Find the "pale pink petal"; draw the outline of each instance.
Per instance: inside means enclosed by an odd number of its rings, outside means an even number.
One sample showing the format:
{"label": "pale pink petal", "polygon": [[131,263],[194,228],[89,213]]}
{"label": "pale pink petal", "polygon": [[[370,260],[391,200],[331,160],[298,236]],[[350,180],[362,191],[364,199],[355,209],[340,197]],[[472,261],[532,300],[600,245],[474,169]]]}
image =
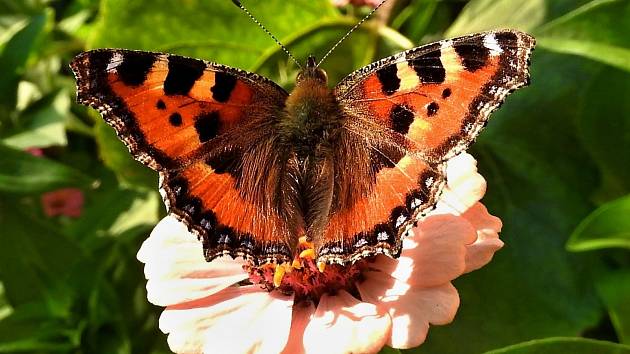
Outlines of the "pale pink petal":
{"label": "pale pink petal", "polygon": [[246,286],[244,287],[230,287],[209,297],[177,305],[167,307],[160,317],[159,325],[162,331],[169,334],[168,343],[171,350],[177,353],[278,353],[285,347],[290,329],[293,298],[275,293],[269,293],[257,286]]}
{"label": "pale pink petal", "polygon": [[29,153],[33,156],[40,157],[44,156],[44,152],[43,149],[35,147],[30,147],[25,149],[25,151]]}
{"label": "pale pink petal", "polygon": [[431,214],[453,214],[458,215],[464,212],[484,196],[486,189],[486,181],[477,171],[476,161],[470,154],[463,153],[454,157],[447,162],[447,185],[443,192],[435,209]]}
{"label": "pale pink petal", "polygon": [[439,325],[450,323],[453,319],[459,305],[459,297],[457,292],[450,282],[427,288],[412,286],[379,272],[368,272],[364,281],[357,285],[363,300],[376,304],[378,308],[387,310],[392,320],[392,330],[388,345],[395,348],[414,348],[424,342],[430,324]]}
{"label": "pale pink petal", "polygon": [[311,302],[302,302],[304,303],[294,304],[291,326],[288,343],[282,352],[282,354],[301,354],[305,353],[304,342],[303,343],[305,329],[312,317],[316,309]]}
{"label": "pale pink petal", "polygon": [[382,348],[390,336],[391,320],[383,310],[379,310],[375,305],[359,301],[343,290],[335,295],[322,295],[316,311],[304,332],[304,346],[307,353],[325,353],[329,354],[358,353],[376,353]]}
{"label": "pale pink petal", "polygon": [[41,197],[41,201],[44,212],[48,217],[63,215],[75,218],[81,217],[84,203],[84,196],[82,191],[77,188],[64,188],[44,193]]}
{"label": "pale pink petal", "polygon": [[201,242],[187,230],[186,226],[171,216],[163,218],[154,229],[150,236],[143,244],[136,257],[145,264],[145,276],[148,280],[147,285],[148,299],[151,303],[162,306],[166,306],[205,297],[213,294],[249,277],[242,267],[245,262],[240,259],[235,260],[227,256],[216,259],[208,263],[203,256],[203,248]]}
{"label": "pale pink petal", "polygon": [[499,238],[498,233],[501,231],[502,225],[501,219],[489,214],[485,206],[481,203],[477,203],[469,209],[462,216],[477,229],[477,240],[466,247],[466,267],[465,272],[469,272],[480,268],[487,264],[492,258],[495,252],[503,247],[503,243]]}
{"label": "pale pink petal", "polygon": [[371,267],[381,271],[409,284],[421,287],[429,287],[445,283],[461,275],[464,271],[465,267],[466,245],[473,243],[477,237],[475,230],[463,217],[449,215],[431,215],[421,222],[403,246],[403,250],[400,257],[395,260],[385,256],[378,256]]}

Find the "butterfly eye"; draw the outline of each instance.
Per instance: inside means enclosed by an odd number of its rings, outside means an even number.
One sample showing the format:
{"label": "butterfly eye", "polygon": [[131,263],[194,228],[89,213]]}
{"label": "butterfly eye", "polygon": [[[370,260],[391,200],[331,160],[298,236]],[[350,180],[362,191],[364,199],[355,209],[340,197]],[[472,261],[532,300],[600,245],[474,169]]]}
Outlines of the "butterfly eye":
{"label": "butterfly eye", "polygon": [[296,78],[296,83],[300,84],[299,83],[306,79],[310,79],[318,82],[322,84],[327,84],[327,73],[323,70],[319,68],[315,67],[312,68],[308,67],[299,72]]}

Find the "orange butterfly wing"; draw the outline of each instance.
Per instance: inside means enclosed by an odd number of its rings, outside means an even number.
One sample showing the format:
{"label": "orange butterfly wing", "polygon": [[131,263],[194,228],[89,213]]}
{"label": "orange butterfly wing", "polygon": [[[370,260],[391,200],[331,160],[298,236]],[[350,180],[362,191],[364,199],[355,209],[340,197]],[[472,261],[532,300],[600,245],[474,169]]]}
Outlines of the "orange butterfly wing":
{"label": "orange butterfly wing", "polygon": [[[256,155],[270,152],[265,150],[249,151],[252,145],[263,146],[273,135],[270,126],[281,110],[288,94],[273,82],[255,74],[200,60],[173,55],[137,51],[104,49],[86,52],[77,56],[71,64],[78,83],[78,101],[98,109],[105,119],[114,129],[136,159],[159,172],[164,199],[169,212],[175,214],[203,239],[206,257],[210,260],[222,254],[251,256],[260,255],[260,259],[289,257],[290,253],[285,241],[288,231],[281,217],[271,208],[263,208],[251,193],[241,190],[243,169],[251,165],[252,154],[263,159],[271,157]],[[259,169],[253,172],[261,174],[267,172]]]}
{"label": "orange butterfly wing", "polygon": [[[384,253],[394,257],[400,250],[400,239],[415,221],[434,206],[445,183],[444,161],[465,150],[474,140],[486,123],[490,113],[498,107],[509,93],[529,82],[528,66],[530,53],[534,46],[534,38],[522,32],[508,30],[476,34],[435,43],[409,50],[376,62],[354,72],[336,86],[335,95],[348,119],[345,128],[357,136],[369,151],[372,179],[368,193],[354,201],[349,208],[333,213],[318,250],[322,259],[340,262],[361,258],[363,254]],[[367,174],[356,179],[371,179]]]}

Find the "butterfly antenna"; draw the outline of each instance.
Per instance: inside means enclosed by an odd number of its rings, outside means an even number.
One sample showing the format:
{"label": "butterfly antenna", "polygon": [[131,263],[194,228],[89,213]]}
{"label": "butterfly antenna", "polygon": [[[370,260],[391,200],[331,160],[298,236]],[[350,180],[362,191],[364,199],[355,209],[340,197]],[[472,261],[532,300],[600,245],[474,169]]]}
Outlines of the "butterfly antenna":
{"label": "butterfly antenna", "polygon": [[324,55],[317,65],[318,68],[324,60],[344,41],[347,37],[363,23],[374,13],[388,0],[383,0],[369,13],[364,17],[352,28]]}
{"label": "butterfly antenna", "polygon": [[299,68],[302,69],[302,67],[300,64],[284,45],[268,30],[241,4],[240,0],[232,0],[232,2],[244,12],[246,13],[251,20],[255,23],[267,34],[276,42],[289,57],[290,59],[294,61]]}

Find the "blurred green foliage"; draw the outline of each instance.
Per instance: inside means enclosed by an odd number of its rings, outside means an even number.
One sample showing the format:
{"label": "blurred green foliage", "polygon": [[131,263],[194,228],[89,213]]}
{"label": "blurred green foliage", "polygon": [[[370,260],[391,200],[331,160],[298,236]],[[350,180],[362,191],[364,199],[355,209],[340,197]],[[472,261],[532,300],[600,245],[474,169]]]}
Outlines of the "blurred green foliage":
{"label": "blurred green foliage", "polygon": [[[334,83],[358,67],[394,52],[441,38],[495,28],[514,27],[536,35],[539,44],[532,59],[532,85],[511,95],[472,149],[490,186],[484,204],[504,221],[502,237],[506,244],[487,267],[456,280],[462,306],[453,325],[432,328],[425,344],[409,353],[630,353],[630,341],[630,17],[630,0],[474,0],[470,1],[390,0],[395,5],[381,12],[352,35],[323,65]],[[157,175],[133,161],[113,132],[93,110],[74,104],[74,81],[66,64],[80,51],[101,46],[172,52],[197,57],[261,73],[290,89],[297,70],[276,45],[228,0],[144,1],[102,0],[0,0],[0,319],[0,352],[157,353],[169,352],[157,325],[160,309],[147,303],[141,264],[134,258],[140,244],[164,211],[157,190]],[[251,11],[300,59],[312,54],[319,57],[368,10],[363,8],[335,8],[326,0],[246,1]],[[41,203],[42,193],[63,187],[79,187],[86,195],[81,218],[47,217]],[[28,148],[43,148],[43,156],[37,157],[24,151]]]}

